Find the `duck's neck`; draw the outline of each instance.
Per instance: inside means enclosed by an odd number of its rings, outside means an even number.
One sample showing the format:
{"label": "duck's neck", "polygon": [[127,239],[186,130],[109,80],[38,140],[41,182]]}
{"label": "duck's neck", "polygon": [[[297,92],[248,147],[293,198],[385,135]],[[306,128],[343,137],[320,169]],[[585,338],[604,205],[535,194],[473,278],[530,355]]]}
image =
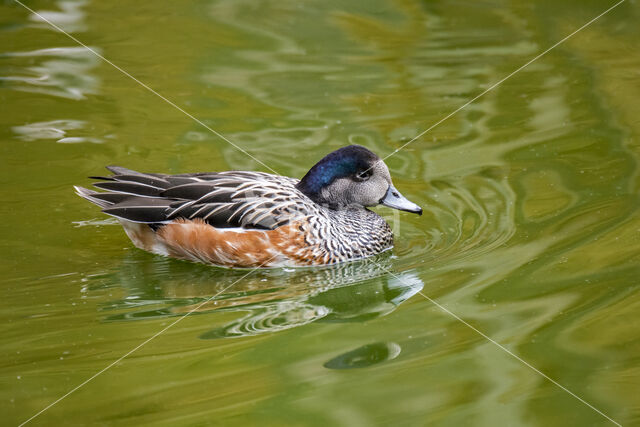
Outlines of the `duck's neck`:
{"label": "duck's neck", "polygon": [[323,191],[326,187],[330,185],[332,181],[336,179],[334,175],[334,171],[326,170],[320,165],[316,165],[304,176],[296,186],[296,188],[316,203],[323,205],[330,204],[331,200],[328,199],[326,191]]}
{"label": "duck's neck", "polygon": [[360,205],[354,204],[335,196],[329,188],[323,188],[318,191],[311,191],[301,182],[295,187],[309,198],[316,204],[322,207],[335,211],[360,210],[366,209]]}
{"label": "duck's neck", "polygon": [[315,176],[307,174],[296,186],[296,188],[318,205],[334,210],[341,210],[346,208],[347,204],[332,197],[331,192],[328,190],[321,177]]}

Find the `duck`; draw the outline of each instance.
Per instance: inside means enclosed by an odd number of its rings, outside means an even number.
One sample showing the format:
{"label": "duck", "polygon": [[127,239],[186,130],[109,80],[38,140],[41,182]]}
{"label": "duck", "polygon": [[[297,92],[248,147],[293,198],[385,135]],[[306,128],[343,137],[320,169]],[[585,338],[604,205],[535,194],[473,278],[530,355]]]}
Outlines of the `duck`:
{"label": "duck", "polygon": [[422,215],[422,208],[404,197],[393,185],[388,167],[380,157],[365,147],[357,145],[349,145],[329,153],[318,162],[300,179],[254,171],[228,171],[179,174],[143,173],[118,166],[106,166],[111,176],[92,176],[97,191],[74,185],[77,195],[102,208],[102,212],[116,218],[133,244],[140,249],[159,255],[229,268],[308,267],[336,264],[371,257],[393,248],[393,233],[386,221],[370,208],[379,205]]}

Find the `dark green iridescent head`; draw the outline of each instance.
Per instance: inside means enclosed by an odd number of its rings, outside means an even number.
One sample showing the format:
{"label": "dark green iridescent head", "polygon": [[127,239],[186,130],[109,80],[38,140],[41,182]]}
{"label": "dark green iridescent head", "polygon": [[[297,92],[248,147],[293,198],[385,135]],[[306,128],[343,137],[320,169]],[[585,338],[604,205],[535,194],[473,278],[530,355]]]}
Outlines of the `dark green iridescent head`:
{"label": "dark green iridescent head", "polygon": [[358,173],[364,172],[373,167],[376,162],[380,160],[378,156],[366,148],[358,145],[351,145],[339,149],[327,155],[311,168],[301,180],[297,187],[301,191],[315,201],[320,194],[322,189],[328,187],[337,179],[352,176],[357,176]]}
{"label": "dark green iridescent head", "polygon": [[382,204],[393,208],[421,214],[422,209],[402,196],[393,185],[388,168],[378,156],[364,147],[356,145],[351,145],[337,150],[327,155],[311,168],[297,185],[298,189],[316,203],[331,209],[357,208],[361,209]]}

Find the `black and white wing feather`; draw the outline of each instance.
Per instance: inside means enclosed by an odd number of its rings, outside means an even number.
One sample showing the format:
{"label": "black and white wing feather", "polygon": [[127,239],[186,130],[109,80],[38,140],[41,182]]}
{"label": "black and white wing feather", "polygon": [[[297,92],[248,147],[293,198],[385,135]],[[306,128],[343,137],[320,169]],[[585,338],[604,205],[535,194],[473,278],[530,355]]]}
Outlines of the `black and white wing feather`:
{"label": "black and white wing feather", "polygon": [[146,174],[115,166],[106,168],[114,174],[108,177],[91,177],[101,180],[93,185],[105,192],[98,192],[76,186],[77,194],[103,208],[104,213],[130,221],[153,224],[167,223],[177,219],[200,219],[218,228],[239,227],[254,229],[273,229],[286,224],[295,219],[301,219],[318,212],[318,207],[295,187],[299,180],[260,172],[233,171],[176,175]]}

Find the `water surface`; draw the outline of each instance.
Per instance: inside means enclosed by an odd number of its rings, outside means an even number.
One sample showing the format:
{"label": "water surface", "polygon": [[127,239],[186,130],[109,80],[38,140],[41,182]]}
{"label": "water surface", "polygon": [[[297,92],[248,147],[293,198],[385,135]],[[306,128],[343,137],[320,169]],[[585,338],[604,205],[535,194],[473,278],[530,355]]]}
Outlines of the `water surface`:
{"label": "water surface", "polygon": [[[0,5],[0,191],[2,195],[2,324],[0,409],[7,424],[19,424],[189,311],[198,310],[35,419],[33,424],[174,425],[610,425],[609,420],[436,306],[429,297],[621,424],[639,424],[640,286],[640,202],[639,195],[640,118],[640,6],[630,0],[387,160],[397,188],[426,210],[422,217],[379,209],[396,230],[394,251],[363,262],[317,269],[246,271],[215,268],[149,255],[133,248],[118,224],[73,194],[71,187],[113,163],[142,171],[176,173],[235,169],[266,170],[262,166],[11,0]],[[603,1],[433,1],[301,2],[283,1],[108,2],[63,0],[28,2],[29,6],[283,175],[301,177],[323,154],[350,143],[362,144],[382,155],[388,154],[610,6]]]}

